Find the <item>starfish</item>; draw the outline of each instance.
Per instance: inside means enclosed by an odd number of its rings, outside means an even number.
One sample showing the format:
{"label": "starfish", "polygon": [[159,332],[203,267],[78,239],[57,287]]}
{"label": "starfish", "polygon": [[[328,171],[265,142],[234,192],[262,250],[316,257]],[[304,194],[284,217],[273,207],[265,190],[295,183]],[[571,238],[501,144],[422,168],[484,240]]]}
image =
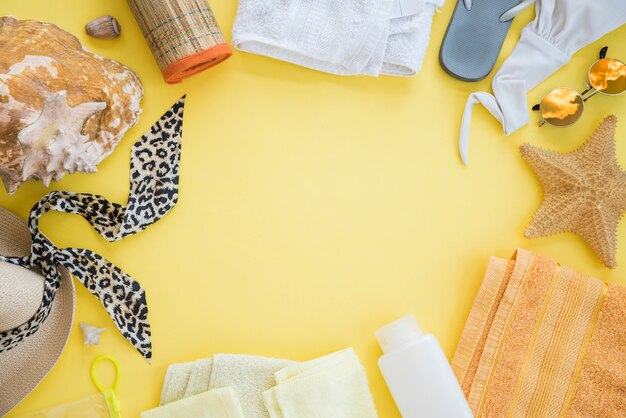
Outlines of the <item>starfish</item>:
{"label": "starfish", "polygon": [[563,232],[573,232],[583,239],[607,267],[616,268],[617,226],[626,209],[626,174],[619,165],[615,152],[615,132],[617,119],[613,114],[604,119],[602,123],[585,144],[578,149],[566,154],[549,151],[527,144],[521,146],[522,155],[539,178],[544,190],[543,202],[525,232],[527,238],[543,237]]}
{"label": "starfish", "polygon": [[91,162],[93,167],[98,161],[91,161],[102,154],[97,152],[98,143],[94,141],[89,141],[89,136],[82,134],[83,127],[87,120],[107,106],[105,102],[85,102],[71,108],[67,103],[67,90],[51,94],[46,100],[38,118],[19,132],[18,137],[23,149],[24,157],[22,172],[22,182],[35,177],[42,180],[47,187],[53,179],[58,181],[65,172],[86,171],[87,162]]}

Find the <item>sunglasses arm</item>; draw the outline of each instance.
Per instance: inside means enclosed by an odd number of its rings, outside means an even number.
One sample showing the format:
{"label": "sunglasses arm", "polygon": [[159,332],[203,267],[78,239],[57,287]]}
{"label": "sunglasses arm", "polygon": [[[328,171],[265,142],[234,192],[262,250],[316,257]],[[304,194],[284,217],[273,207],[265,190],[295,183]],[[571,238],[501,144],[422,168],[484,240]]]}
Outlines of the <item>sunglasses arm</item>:
{"label": "sunglasses arm", "polygon": [[[533,112],[534,111],[539,111],[540,109],[540,104],[537,104],[532,107]],[[543,119],[542,118],[538,124],[539,127],[541,127],[547,122]]]}
{"label": "sunglasses arm", "polygon": [[608,51],[608,46],[606,46],[602,48],[599,53],[599,59],[603,59],[607,57],[606,56]]}

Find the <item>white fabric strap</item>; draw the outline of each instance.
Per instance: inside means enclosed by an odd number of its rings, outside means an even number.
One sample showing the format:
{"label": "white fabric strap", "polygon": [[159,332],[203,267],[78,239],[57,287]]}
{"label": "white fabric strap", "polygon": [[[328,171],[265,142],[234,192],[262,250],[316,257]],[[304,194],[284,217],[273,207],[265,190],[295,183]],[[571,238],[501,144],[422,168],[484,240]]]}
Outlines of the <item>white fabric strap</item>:
{"label": "white fabric strap", "polygon": [[[464,164],[468,164],[468,148],[472,111],[475,104],[480,103],[503,125],[505,135],[509,135],[529,122],[528,107],[526,97],[527,92],[568,62],[570,57],[526,27],[522,31],[520,39],[513,52],[504,63],[494,78],[492,85],[494,94],[483,92],[471,93],[466,104],[461,124],[459,144],[459,150]],[[529,66],[530,61],[533,65]]]}

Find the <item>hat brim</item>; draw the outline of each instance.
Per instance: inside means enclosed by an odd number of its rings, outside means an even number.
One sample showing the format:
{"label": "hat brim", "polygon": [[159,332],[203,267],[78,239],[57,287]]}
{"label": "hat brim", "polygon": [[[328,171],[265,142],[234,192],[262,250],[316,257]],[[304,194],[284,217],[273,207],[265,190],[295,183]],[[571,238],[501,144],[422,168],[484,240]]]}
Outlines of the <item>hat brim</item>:
{"label": "hat brim", "polygon": [[[34,334],[28,337],[16,347],[0,354],[0,416],[4,416],[34,390],[56,364],[67,343],[71,329],[75,311],[76,299],[74,284],[71,276],[66,269],[61,268],[62,282],[60,287],[56,294],[50,314],[46,320]],[[31,238],[26,222],[0,206],[0,248],[3,255],[22,256],[30,253]]]}

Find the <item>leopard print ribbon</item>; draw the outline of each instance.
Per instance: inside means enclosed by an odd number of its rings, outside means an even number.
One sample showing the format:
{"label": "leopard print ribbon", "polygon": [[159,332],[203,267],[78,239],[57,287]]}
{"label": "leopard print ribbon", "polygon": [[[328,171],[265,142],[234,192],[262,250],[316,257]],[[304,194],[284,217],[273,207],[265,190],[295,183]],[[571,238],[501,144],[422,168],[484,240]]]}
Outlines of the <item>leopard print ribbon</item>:
{"label": "leopard print ribbon", "polygon": [[26,338],[36,332],[49,315],[57,291],[62,283],[59,266],[63,266],[79,280],[92,294],[98,298],[124,337],[150,362],[152,357],[151,336],[145,292],[141,285],[113,264],[90,250],[73,248],[59,249],[38,229],[40,217],[51,210],[80,215],[86,220],[108,241],[116,241],[143,230],[163,217],[174,207],[178,199],[179,166],[183,115],[185,97],[182,97],[141,139],[134,144],[132,151],[130,174],[131,182],[128,203],[124,206],[109,201],[103,196],[59,191],[51,192],[39,201],[31,211],[28,224],[32,237],[31,255],[27,257],[0,257],[0,261],[40,270],[45,279],[42,301],[38,310],[29,321],[11,330],[0,332],[0,353],[12,349]]}

